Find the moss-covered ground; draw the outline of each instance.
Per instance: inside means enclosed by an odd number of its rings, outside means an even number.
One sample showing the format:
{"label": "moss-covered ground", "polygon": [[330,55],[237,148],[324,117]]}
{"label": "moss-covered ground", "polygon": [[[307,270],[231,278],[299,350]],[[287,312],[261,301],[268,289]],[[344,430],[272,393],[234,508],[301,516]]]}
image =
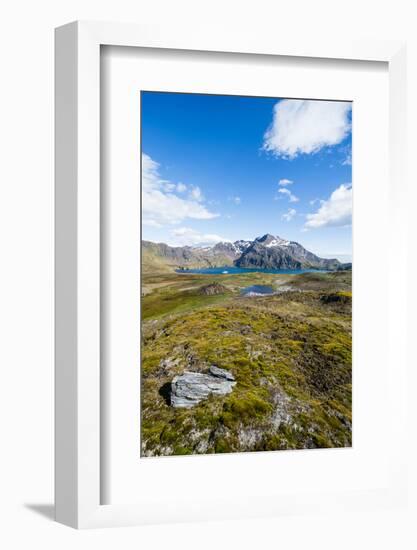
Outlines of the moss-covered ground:
{"label": "moss-covered ground", "polygon": [[[169,273],[143,275],[142,296],[142,451],[143,456],[337,447],[351,446],[351,272],[346,272],[285,275],[254,273],[215,275],[205,275]],[[212,364],[231,371],[238,382],[232,392],[224,397],[213,396],[190,409],[175,409],[169,405],[170,382],[174,376],[188,370],[205,373]],[[256,284],[269,285],[278,292],[272,295],[247,297],[240,295],[242,288]],[[206,295],[201,288],[214,282],[221,283],[225,290],[224,294]]]}

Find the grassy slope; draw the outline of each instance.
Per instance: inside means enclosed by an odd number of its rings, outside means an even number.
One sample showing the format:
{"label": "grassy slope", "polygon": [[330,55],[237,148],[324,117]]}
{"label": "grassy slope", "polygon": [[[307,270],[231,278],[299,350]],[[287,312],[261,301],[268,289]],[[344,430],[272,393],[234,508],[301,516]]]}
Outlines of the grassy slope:
{"label": "grassy slope", "polygon": [[203,268],[215,266],[224,266],[233,265],[232,261],[229,257],[219,254],[212,258],[208,258],[196,255],[191,259],[186,261],[179,258],[175,259],[161,256],[156,249],[149,247],[142,247],[141,251],[142,255],[142,269],[145,274],[172,273],[177,269],[181,267],[190,269],[195,268]]}
{"label": "grassy slope", "polygon": [[175,266],[172,266],[164,259],[155,254],[150,250],[142,249],[142,269],[144,274],[163,273],[171,273],[175,270]]}
{"label": "grassy slope", "polygon": [[[144,275],[142,308],[143,324],[142,365],[143,414],[142,451],[147,455],[350,446],[351,442],[351,273],[341,272],[328,274],[280,275],[255,273],[217,276],[182,274]],[[213,397],[189,410],[174,409],[167,404],[166,397],[173,376],[186,370],[205,371],[211,363],[230,370],[238,381],[232,393],[224,397]],[[295,290],[272,296],[249,298],[239,296],[239,289],[252,284],[288,285]],[[200,287],[217,280],[229,291],[219,296],[206,296],[199,293]],[[322,297],[331,294],[341,295],[342,300],[328,303]]]}

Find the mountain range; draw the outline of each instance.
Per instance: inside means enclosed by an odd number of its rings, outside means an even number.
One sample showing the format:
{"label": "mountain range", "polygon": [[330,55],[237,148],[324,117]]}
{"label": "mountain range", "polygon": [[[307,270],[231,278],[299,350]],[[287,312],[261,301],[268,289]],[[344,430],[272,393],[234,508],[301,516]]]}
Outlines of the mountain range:
{"label": "mountain range", "polygon": [[269,234],[266,234],[252,241],[240,240],[233,242],[220,242],[211,247],[205,246],[194,246],[172,247],[164,243],[156,243],[144,240],[142,242],[142,263],[144,271],[165,271],[175,269],[185,269],[230,266],[245,268],[274,269],[284,269],[288,270],[309,269],[338,270],[351,268],[351,264],[343,264],[338,260],[321,258],[306,249],[299,243]]}

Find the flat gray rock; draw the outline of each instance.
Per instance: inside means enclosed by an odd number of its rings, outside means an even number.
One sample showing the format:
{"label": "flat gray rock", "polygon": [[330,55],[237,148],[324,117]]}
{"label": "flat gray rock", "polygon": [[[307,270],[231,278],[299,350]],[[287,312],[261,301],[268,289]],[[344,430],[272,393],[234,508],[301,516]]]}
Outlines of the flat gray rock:
{"label": "flat gray rock", "polygon": [[214,365],[212,365],[209,370],[212,375],[216,377],[223,378],[230,381],[235,381],[233,374],[228,371],[224,369],[222,369]]}
{"label": "flat gray rock", "polygon": [[[175,376],[171,384],[171,393],[170,400],[171,406],[179,408],[189,408],[195,406],[203,400],[209,397],[210,394],[221,395],[225,395],[231,392],[236,381],[226,378],[224,374],[220,376],[213,375],[211,372],[207,374],[191,372],[185,372],[181,375]],[[233,375],[222,369],[218,370],[231,376]]]}

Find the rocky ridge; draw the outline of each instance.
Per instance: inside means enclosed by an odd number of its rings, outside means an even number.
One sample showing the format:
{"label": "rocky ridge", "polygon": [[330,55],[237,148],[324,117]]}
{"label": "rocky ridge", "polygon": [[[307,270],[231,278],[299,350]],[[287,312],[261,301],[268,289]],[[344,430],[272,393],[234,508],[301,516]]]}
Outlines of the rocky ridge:
{"label": "rocky ridge", "polygon": [[240,240],[233,242],[220,242],[211,247],[197,246],[171,247],[163,243],[154,243],[147,241],[142,241],[142,251],[145,267],[148,262],[158,263],[176,269],[184,269],[227,266],[232,265],[243,268],[276,269],[285,269],[289,270],[310,269],[337,270],[344,267],[337,259],[329,259],[321,258],[306,249],[300,244],[294,241],[290,241],[270,234],[266,234],[251,241]]}

